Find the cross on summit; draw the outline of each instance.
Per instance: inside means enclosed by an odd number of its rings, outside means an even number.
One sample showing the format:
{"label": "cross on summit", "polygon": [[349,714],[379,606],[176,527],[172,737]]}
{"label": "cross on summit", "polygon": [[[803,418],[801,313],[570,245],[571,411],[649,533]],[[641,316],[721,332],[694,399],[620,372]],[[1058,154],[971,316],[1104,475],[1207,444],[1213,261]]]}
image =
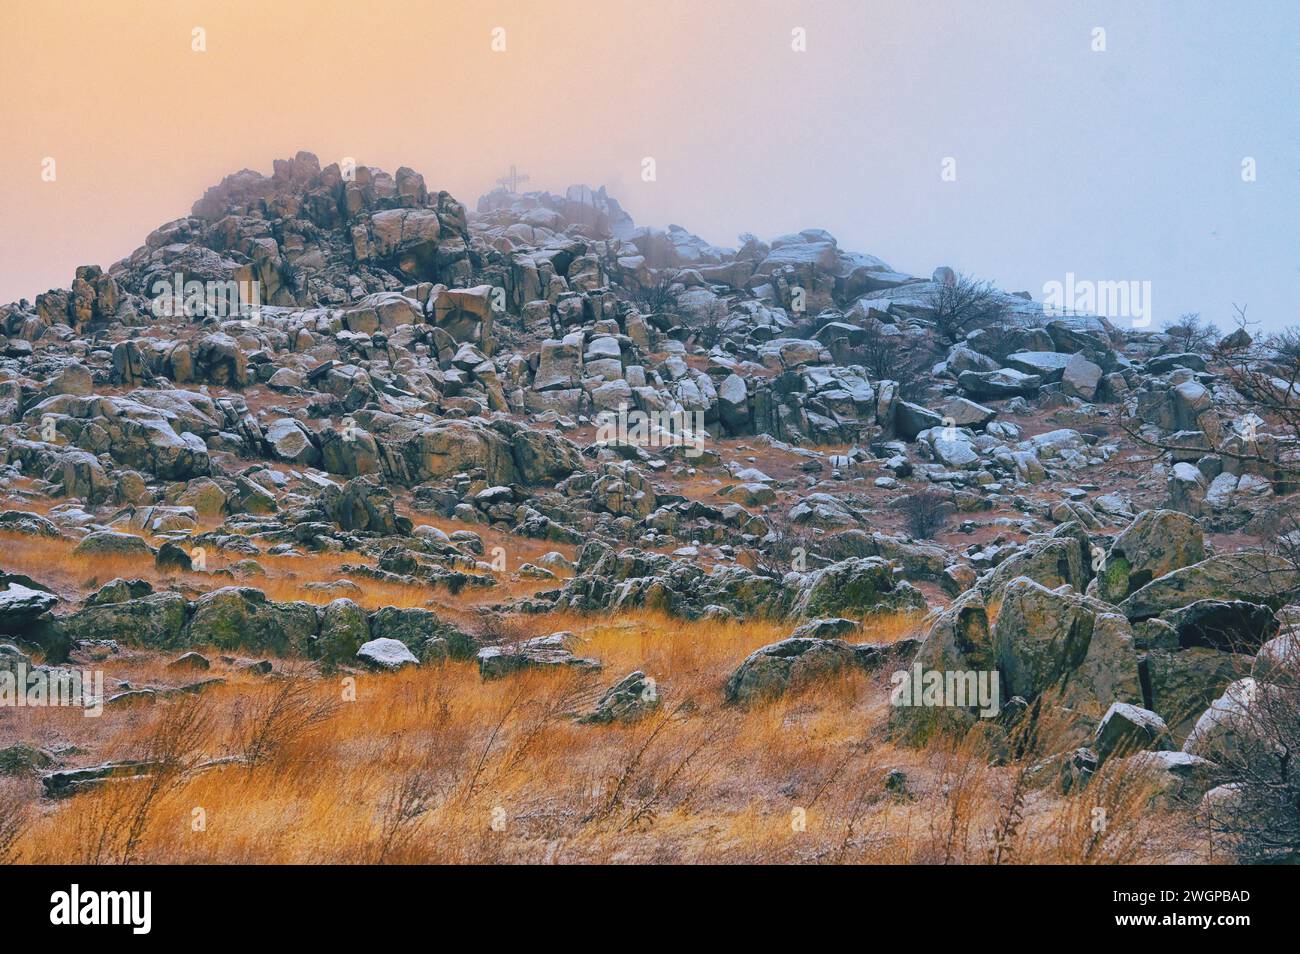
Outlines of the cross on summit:
{"label": "cross on summit", "polygon": [[508,175],[497,179],[496,183],[506,188],[509,193],[516,193],[518,183],[529,181],[530,176],[517,173],[516,166],[512,164]]}

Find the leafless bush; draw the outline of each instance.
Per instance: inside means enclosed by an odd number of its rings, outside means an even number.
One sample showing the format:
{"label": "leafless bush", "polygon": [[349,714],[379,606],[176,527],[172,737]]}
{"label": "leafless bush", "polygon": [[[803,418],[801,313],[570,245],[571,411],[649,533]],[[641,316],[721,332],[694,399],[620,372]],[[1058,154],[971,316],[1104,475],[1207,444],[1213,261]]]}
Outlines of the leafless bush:
{"label": "leafless bush", "polygon": [[697,343],[706,348],[710,348],[722,341],[730,318],[730,314],[726,302],[720,299],[709,303],[700,314],[687,323],[695,335]]}
{"label": "leafless bush", "polygon": [[156,766],[140,785],[136,802],[130,814],[119,862],[123,864],[134,862],[155,807],[165,795],[182,783],[187,773],[194,768],[214,728],[212,709],[207,700],[193,697],[174,702],[164,709],[146,743],[143,760]]}
{"label": "leafless bush", "polygon": [[952,344],[958,342],[972,329],[1000,323],[1005,320],[1007,307],[1001,295],[991,282],[982,282],[968,276],[960,275],[951,284],[942,281],[931,295],[929,303],[933,311],[933,320],[939,333]]}
{"label": "leafless bush", "polygon": [[1200,313],[1185,313],[1173,322],[1166,323],[1162,330],[1179,352],[1202,352],[1210,350],[1223,335],[1215,324],[1201,318]]}
{"label": "leafless bush", "polygon": [[1274,664],[1267,684],[1258,684],[1253,700],[1243,707],[1233,746],[1224,746],[1218,761],[1220,772],[1217,781],[1228,795],[1214,802],[1208,812],[1207,825],[1212,834],[1224,838],[1242,863],[1293,862],[1300,857],[1300,652],[1293,649]]}
{"label": "leafless bush", "polygon": [[713,768],[711,760],[699,758],[715,744],[722,731],[721,721],[703,724],[680,745],[673,747],[659,744],[668,729],[688,722],[691,706],[685,701],[651,722],[634,738],[630,748],[619,760],[602,789],[598,805],[583,819],[588,824],[618,819],[620,831],[652,825],[660,811],[670,808],[683,808]]}
{"label": "leafless bush", "polygon": [[10,783],[0,786],[0,864],[11,864],[16,858],[16,844],[26,827],[30,816],[29,802],[17,784]]}
{"label": "leafless bush", "polygon": [[339,704],[333,699],[320,693],[319,687],[300,672],[287,669],[276,682],[266,687],[237,718],[237,747],[248,772],[267,763],[286,751],[310,729],[328,720]]}
{"label": "leafless bush", "polygon": [[543,634],[537,623],[530,617],[523,615],[510,615],[484,608],[479,611],[471,628],[477,642],[488,645],[508,645],[520,643]]}
{"label": "leafless bush", "polygon": [[650,283],[624,286],[623,293],[625,299],[633,303],[641,314],[677,313],[676,296],[673,287],[677,280],[677,271],[665,269],[658,272]]}
{"label": "leafless bush", "polygon": [[892,507],[902,515],[907,532],[915,539],[929,539],[946,524],[947,519],[956,509],[948,495],[934,490],[921,490],[914,493],[910,493],[894,502]]}
{"label": "leafless bush", "polygon": [[383,864],[393,855],[398,854],[409,845],[414,837],[419,820],[427,813],[432,806],[437,790],[434,778],[423,765],[416,765],[401,773],[391,787],[386,791],[381,809],[379,838],[374,848],[374,863]]}
{"label": "leafless bush", "polygon": [[764,539],[763,546],[755,567],[757,572],[770,576],[782,577],[789,572],[810,569],[813,562],[826,563],[819,551],[824,537],[807,528],[786,525],[774,528]]}
{"label": "leafless bush", "polygon": [[883,323],[871,318],[863,327],[864,336],[861,344],[852,349],[852,357],[866,368],[870,375],[878,380],[889,379],[898,381],[902,387],[907,387],[913,382],[921,380],[926,367],[933,362],[934,354],[903,335],[886,333]]}
{"label": "leafless bush", "polygon": [[1300,366],[1300,326],[1290,326],[1269,339],[1268,345],[1276,354],[1278,363],[1285,367],[1293,367]]}
{"label": "leafless bush", "polygon": [[141,746],[138,775],[107,780],[93,789],[78,796],[79,810],[73,815],[77,861],[84,864],[132,864],[141,861],[144,840],[158,811],[168,796],[185,783],[202,759],[204,747],[213,733],[214,723],[210,702],[200,697],[186,697],[162,706]]}

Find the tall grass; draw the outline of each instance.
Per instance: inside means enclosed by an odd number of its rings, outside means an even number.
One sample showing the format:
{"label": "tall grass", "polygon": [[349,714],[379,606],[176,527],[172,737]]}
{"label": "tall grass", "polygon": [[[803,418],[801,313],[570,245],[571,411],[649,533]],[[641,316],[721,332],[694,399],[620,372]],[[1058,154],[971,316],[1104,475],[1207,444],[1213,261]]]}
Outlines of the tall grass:
{"label": "tall grass", "polygon": [[[786,635],[787,627],[765,622],[685,624],[652,614],[609,618],[559,617],[550,626],[576,632],[582,653],[605,662],[599,675],[534,671],[484,683],[472,664],[454,662],[389,674],[308,678],[295,673],[266,682],[217,668],[230,681],[202,695],[202,731],[179,749],[162,744],[173,702],[62,724],[61,733],[85,749],[84,761],[164,753],[178,767],[164,778],[116,781],[52,805],[23,824],[12,844],[22,861],[254,862],[317,863],[348,862],[637,862],[986,863],[1001,836],[1004,862],[1079,860],[1111,863],[1165,858],[1165,831],[1152,824],[1139,786],[1103,775],[1084,791],[1064,798],[1047,790],[1023,791],[1014,826],[1000,825],[1021,764],[993,768],[978,736],[921,750],[894,748],[886,739],[887,677],[851,671],[764,705],[743,709],[721,703],[725,678],[749,651]],[[574,721],[600,690],[634,668],[655,677],[663,705],[638,722],[593,727]],[[861,639],[894,639],[911,625],[895,620],[871,620]],[[1098,804],[1106,809],[1108,828],[1100,838],[1092,826]],[[905,790],[889,790],[883,782],[892,770],[907,777]],[[211,760],[232,756],[239,759],[210,768]]]}

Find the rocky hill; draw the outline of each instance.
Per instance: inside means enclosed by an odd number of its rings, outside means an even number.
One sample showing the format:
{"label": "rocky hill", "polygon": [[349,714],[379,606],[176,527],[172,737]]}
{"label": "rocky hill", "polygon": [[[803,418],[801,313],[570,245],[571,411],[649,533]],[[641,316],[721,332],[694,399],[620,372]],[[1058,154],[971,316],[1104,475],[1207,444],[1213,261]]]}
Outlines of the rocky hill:
{"label": "rocky hill", "polygon": [[[229,176],[117,264],[79,268],[70,286],[0,308],[0,566],[0,666],[71,667],[141,655],[221,654],[231,673],[307,660],[315,674],[472,665],[486,682],[560,669],[603,690],[578,716],[583,723],[633,723],[658,706],[655,671],[613,671],[572,631],[576,621],[660,613],[690,633],[731,623],[781,637],[733,654],[721,684],[697,690],[726,709],[745,711],[843,674],[918,673],[996,675],[991,698],[935,704],[892,700],[884,736],[901,747],[986,735],[992,764],[1024,762],[1031,784],[1068,796],[1111,763],[1141,764],[1166,808],[1219,811],[1241,840],[1241,812],[1267,827],[1277,806],[1243,788],[1278,731],[1276,708],[1293,704],[1300,628],[1297,498],[1300,371],[1294,337],[1208,336],[1194,320],[1160,331],[1123,329],[1096,315],[1046,315],[1041,304],[938,267],[929,278],[906,275],[816,229],[721,249],[680,227],[640,228],[605,190],[486,194],[472,211],[410,170],[342,169],[302,152],[265,175],[247,170]],[[0,764],[36,765],[49,797],[94,787],[126,770],[14,736],[0,723]],[[110,708],[204,687],[171,671],[108,691]],[[911,620],[893,639],[876,639],[877,620]],[[1296,848],[1250,846],[1258,859]]]}

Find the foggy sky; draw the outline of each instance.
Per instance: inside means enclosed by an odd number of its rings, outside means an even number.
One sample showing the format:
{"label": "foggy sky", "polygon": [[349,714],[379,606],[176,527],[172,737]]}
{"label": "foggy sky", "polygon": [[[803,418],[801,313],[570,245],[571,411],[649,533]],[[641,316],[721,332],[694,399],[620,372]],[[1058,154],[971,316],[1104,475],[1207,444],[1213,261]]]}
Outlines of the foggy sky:
{"label": "foggy sky", "polygon": [[[922,2],[918,0],[497,2],[297,2],[62,2],[6,0],[0,10],[0,303],[69,285],[77,264],[109,265],[138,247],[152,228],[186,214],[205,188],[244,166],[270,174],[273,159],[309,149],[325,164],[347,157],[393,171],[406,164],[471,206],[513,162],[532,177],[524,188],[561,191],[571,183],[605,184],[641,225],[679,224],[722,246],[747,230],[765,239],[811,226],[831,231],[845,248],[877,255],[901,271],[925,275],[942,263],[1041,299],[1044,282],[1078,279],[1151,281],[1155,325],[1192,310],[1229,328],[1234,301],[1271,329],[1300,322],[1300,4],[1292,2]],[[642,158],[655,158],[657,181],[641,181]],[[40,181],[44,158],[56,159],[57,181]],[[956,159],[957,181],[940,179],[944,157]],[[505,28],[506,52],[491,50],[493,27]],[[1242,182],[1244,157],[1255,159],[1258,181]],[[790,49],[794,28],[806,30],[807,52]],[[206,31],[206,53],[190,49],[195,26]],[[1096,27],[1105,29],[1106,52],[1092,51]]]}

